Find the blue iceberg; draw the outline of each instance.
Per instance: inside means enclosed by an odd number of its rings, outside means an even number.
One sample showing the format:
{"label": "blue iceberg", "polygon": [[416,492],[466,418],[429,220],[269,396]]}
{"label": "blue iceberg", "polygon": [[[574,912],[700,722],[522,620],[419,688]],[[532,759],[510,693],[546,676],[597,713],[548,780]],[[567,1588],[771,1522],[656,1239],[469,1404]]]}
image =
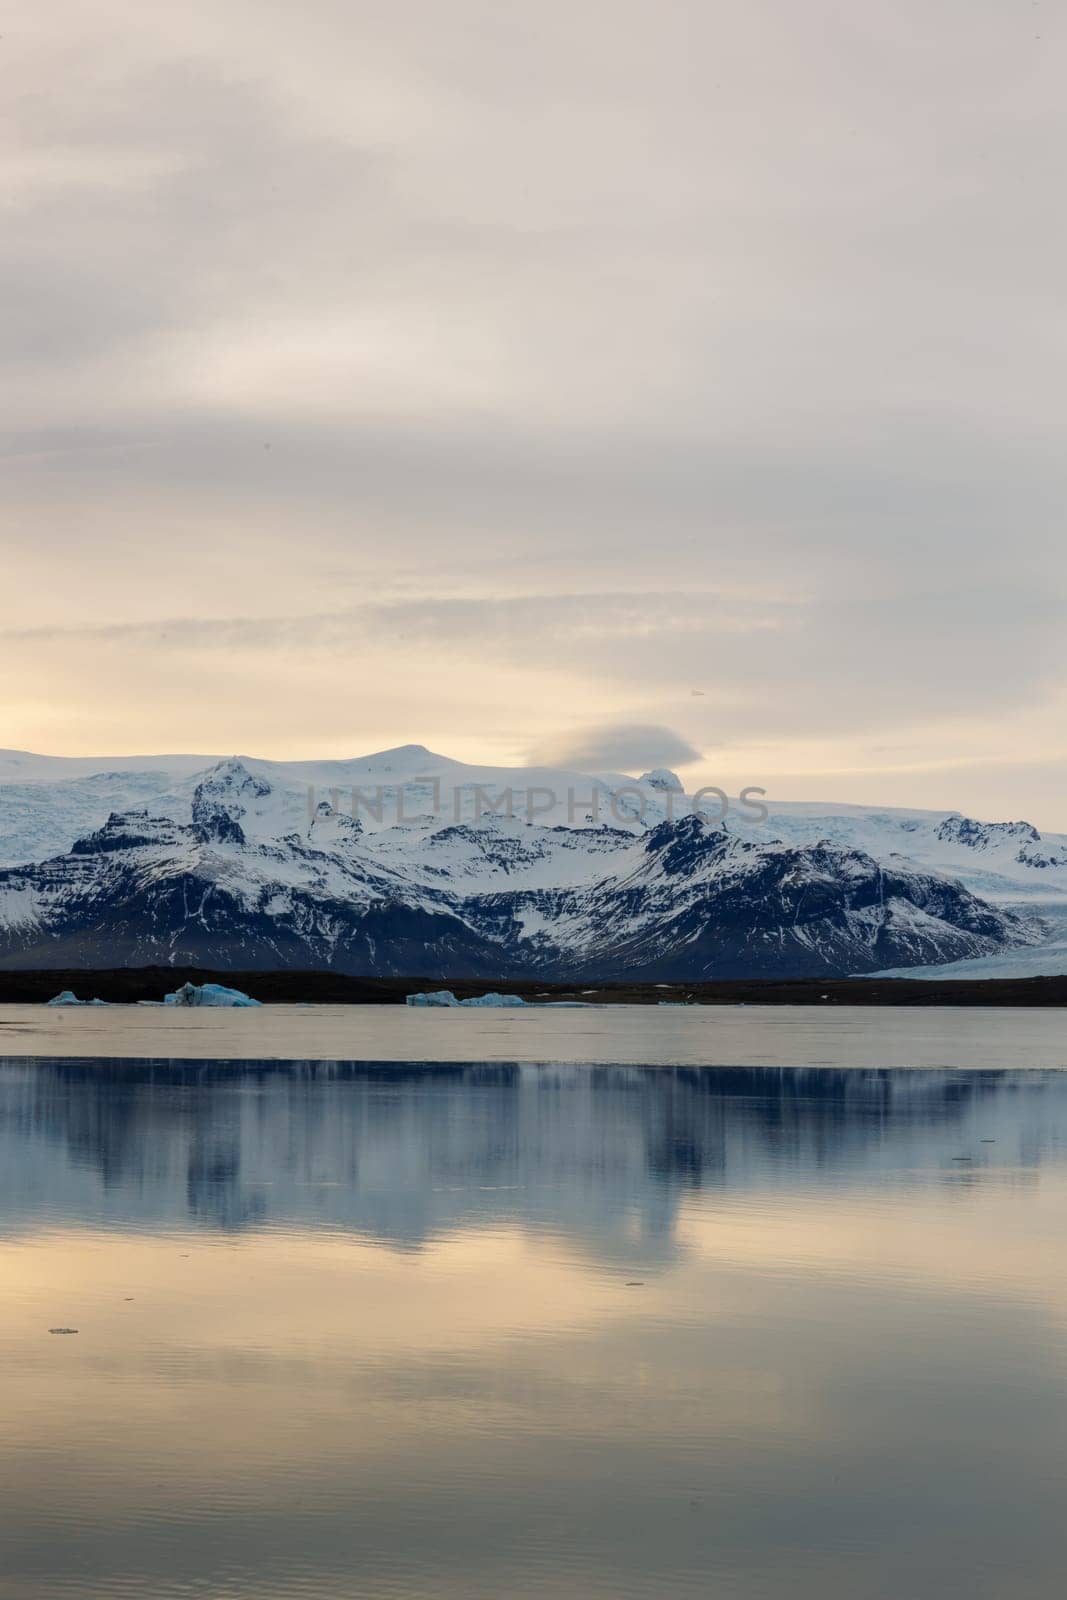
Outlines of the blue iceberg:
{"label": "blue iceberg", "polygon": [[166,994],[163,1004],[167,1006],[259,1007],[261,1003],[238,990],[214,983],[208,983],[198,986],[187,982],[175,992]]}
{"label": "blue iceberg", "polygon": [[469,998],[459,1002],[462,1006],[471,1007],[521,1007],[526,1006],[527,1002],[517,995],[490,993],[482,996]]}
{"label": "blue iceberg", "polygon": [[525,1007],[528,1003],[520,997],[513,995],[491,993],[481,996],[460,1000],[451,991],[442,990],[407,995],[406,1004],[412,1007],[444,1007],[448,1008],[469,1007]]}

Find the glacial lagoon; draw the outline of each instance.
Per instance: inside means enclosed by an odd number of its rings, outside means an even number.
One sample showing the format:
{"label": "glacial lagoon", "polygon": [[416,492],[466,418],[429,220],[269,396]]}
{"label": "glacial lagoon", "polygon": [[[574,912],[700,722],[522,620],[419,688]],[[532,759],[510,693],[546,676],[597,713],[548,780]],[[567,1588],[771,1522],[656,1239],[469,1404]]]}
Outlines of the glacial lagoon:
{"label": "glacial lagoon", "polygon": [[[417,1012],[353,1017],[362,1059],[313,1059],[340,1020],[303,1014],[305,1049],[296,1052],[279,1010],[209,1019],[227,1048],[211,1059],[199,1017],[166,1039],[166,1061],[93,1052],[107,1027],[113,1046],[131,1012],[80,1014],[64,1055],[14,1054],[56,1024],[37,1008],[26,1035],[0,1029],[0,1256],[2,1313],[0,1596],[7,1600],[585,1600],[838,1600],[943,1597],[1047,1599],[1062,1587],[1067,1424],[1067,1076],[1054,1070],[1063,1032],[1059,1013],[854,1013],[771,1022],[742,1012],[712,1046],[725,1014],[584,1015],[437,1018],[437,1054],[466,1047],[468,1059],[398,1060],[401,1039],[430,1049]],[[665,1026],[673,1054],[778,1051],[818,1062],[626,1061],[653,1038],[652,1021]],[[234,1040],[260,1044],[258,1059],[234,1060]]]}

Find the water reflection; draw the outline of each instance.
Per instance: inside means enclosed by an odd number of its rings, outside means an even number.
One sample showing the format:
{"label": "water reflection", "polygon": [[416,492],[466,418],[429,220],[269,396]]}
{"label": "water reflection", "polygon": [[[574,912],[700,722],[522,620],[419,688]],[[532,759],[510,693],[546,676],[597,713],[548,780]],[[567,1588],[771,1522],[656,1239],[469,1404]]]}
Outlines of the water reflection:
{"label": "water reflection", "polygon": [[956,1596],[1045,1600],[1060,1588],[1067,1425],[1067,1077],[1054,1074],[463,1066],[195,1065],[18,1062],[0,1066],[0,1493],[0,1596],[5,1600],[219,1600],[705,1600],[840,1600]]}
{"label": "water reflection", "polygon": [[630,1238],[635,1218],[649,1249],[670,1254],[679,1205],[686,1194],[716,1189],[847,1181],[856,1171],[892,1173],[898,1181],[933,1170],[958,1181],[975,1181],[992,1168],[1035,1168],[1046,1154],[1059,1152],[1067,1115],[1067,1077],[1054,1073],[851,1072],[820,1069],[575,1068],[484,1065],[411,1067],[311,1063],[227,1065],[33,1063],[0,1068],[0,1227],[13,1228],[42,1214],[88,1224],[238,1229],[289,1223],[354,1229],[400,1245],[416,1246],[442,1232],[503,1213],[597,1239],[599,1249],[622,1228]]}

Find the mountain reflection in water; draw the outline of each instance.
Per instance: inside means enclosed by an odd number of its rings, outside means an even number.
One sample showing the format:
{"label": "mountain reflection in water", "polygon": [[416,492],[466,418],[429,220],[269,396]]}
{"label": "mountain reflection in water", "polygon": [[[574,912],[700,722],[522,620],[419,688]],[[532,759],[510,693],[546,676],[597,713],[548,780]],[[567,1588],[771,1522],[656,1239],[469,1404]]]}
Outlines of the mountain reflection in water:
{"label": "mountain reflection in water", "polygon": [[648,1251],[669,1257],[678,1204],[689,1192],[845,1181],[858,1170],[885,1172],[899,1182],[932,1168],[972,1183],[992,1168],[1035,1169],[1045,1151],[1059,1148],[1055,1113],[1067,1114],[1067,1078],[1055,1073],[870,1071],[468,1065],[412,1067],[310,1063],[176,1066],[125,1062],[11,1064],[0,1070],[0,1225],[12,1226],[44,1206],[51,1218],[93,1225],[244,1229],[279,1223],[352,1229],[399,1246],[417,1246],[436,1235],[508,1212],[519,1220],[605,1241],[636,1217]]}
{"label": "mountain reflection in water", "polygon": [[900,1600],[1046,1600],[1063,1586],[1062,1490],[1067,1464],[1067,1073],[789,1069],[66,1062],[0,1061],[0,1600],[648,1600]]}

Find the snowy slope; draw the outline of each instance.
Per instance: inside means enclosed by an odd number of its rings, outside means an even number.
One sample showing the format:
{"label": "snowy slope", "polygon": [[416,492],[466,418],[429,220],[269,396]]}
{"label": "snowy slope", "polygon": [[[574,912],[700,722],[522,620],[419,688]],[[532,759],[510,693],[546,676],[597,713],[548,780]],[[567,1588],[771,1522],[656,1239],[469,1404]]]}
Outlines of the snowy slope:
{"label": "snowy slope", "polygon": [[[476,822],[494,804],[503,829],[521,838],[521,822],[531,820],[545,826],[639,835],[690,809],[674,774],[660,770],[635,779],[622,774],[591,775],[562,770],[472,766],[429,751],[420,745],[408,745],[349,760],[285,762],[239,757],[244,770],[265,780],[269,790],[246,818],[246,833],[266,841],[303,829],[319,800],[358,818],[367,833],[390,832],[382,848],[403,855],[405,839],[417,842],[454,824]],[[981,823],[955,813],[814,803],[770,801],[767,821],[757,822],[734,801],[725,822],[730,831],[754,843],[773,838],[800,847],[826,840],[884,861],[899,857],[959,879],[975,892],[999,900],[1067,901],[1067,834],[1040,834],[1025,821]],[[100,826],[110,813],[144,806],[178,821],[189,822],[194,791],[208,770],[217,767],[221,758],[197,755],[132,758],[60,758],[0,750],[0,864],[16,865],[68,851],[75,839]],[[714,817],[719,809],[711,796],[704,803]],[[436,859],[448,866],[443,846]]]}
{"label": "snowy slope", "polygon": [[168,963],[328,969],[359,973],[496,977],[534,971],[549,977],[620,976],[687,980],[705,977],[832,974],[905,964],[983,957],[1038,938],[1033,924],[978,899],[947,877],[824,842],[811,846],[742,839],[689,813],[646,829],[554,826],[493,814],[457,823],[429,816],[372,830],[324,798],[300,809],[286,771],[277,785],[259,765],[230,758],[214,766],[186,793],[188,780],[150,805],[117,813],[56,857],[0,871],[0,962],[15,967]]}
{"label": "snowy slope", "polygon": [[[180,756],[69,761],[0,751],[0,864],[16,868],[0,877],[0,951],[8,961],[26,961],[41,940],[72,951],[121,952],[114,959],[235,959],[239,949],[247,963],[337,965],[349,970],[453,972],[523,970],[739,975],[743,972],[828,972],[992,959],[1039,936],[1009,908],[1067,908],[1067,837],[1042,835],[1026,821],[983,823],[954,813],[769,802],[769,817],[756,823],[734,802],[722,827],[697,820],[674,773],[627,775],[470,766],[412,744],[347,761],[295,762]],[[1032,948],[1018,960],[1051,962],[1059,958]],[[428,918],[422,959],[416,930]]]}
{"label": "snowy slope", "polygon": [[[645,822],[640,798],[625,790],[635,782],[621,775],[596,776],[554,769],[519,769],[471,766],[411,745],[345,761],[281,762],[235,756],[247,771],[264,779],[270,789],[249,819],[248,828],[259,838],[279,838],[303,825],[321,799],[357,817],[368,833],[421,818],[438,826],[474,820],[495,806],[500,816],[565,827],[601,826],[638,832],[668,815],[668,800],[660,788],[644,785]],[[188,822],[196,786],[222,758],[201,756],[128,758],[123,763],[0,752],[0,865],[19,864],[67,851],[77,837],[102,824],[111,812],[138,807],[151,797],[154,812]]]}
{"label": "snowy slope", "polygon": [[67,757],[43,755],[9,749],[0,749],[0,784],[15,783],[50,783],[67,782],[107,774],[140,774],[154,772],[166,774],[172,782],[182,777],[211,767],[220,759],[217,755],[193,754],[104,757]]}
{"label": "snowy slope", "polygon": [[823,838],[845,847],[862,849],[883,861],[899,855],[920,865],[953,876],[984,897],[1004,901],[1067,901],[1067,834],[1043,834],[1026,821],[984,823],[954,813],[810,803],[768,802],[770,815],[758,828],[731,818],[728,825],[744,837],[755,838],[767,831],[786,841],[804,845]]}
{"label": "snowy slope", "polygon": [[904,964],[977,956],[1042,937],[1035,925],[986,904],[944,877],[901,866],[885,867],[863,852],[824,845],[798,847],[767,841],[748,843],[691,815],[660,826],[618,851],[608,873],[578,890],[519,896],[514,910],[525,938],[547,963],[597,980],[626,975],[676,980],[778,974],[813,976],[878,967],[885,948],[897,949]]}
{"label": "snowy slope", "polygon": [[13,780],[0,783],[0,865],[42,860],[69,848],[74,841],[101,824],[110,813],[148,804],[155,808],[175,784],[175,773],[147,768],[143,771],[119,773],[109,771],[54,782]]}
{"label": "snowy slope", "polygon": [[[195,797],[193,822],[185,824],[139,812],[119,813],[61,857],[0,872],[0,956],[12,966],[193,963],[261,967],[329,967],[360,972],[418,970],[427,960],[449,971],[455,957],[463,973],[482,947],[442,898],[424,894],[393,871],[380,868],[358,849],[358,836],[327,852],[295,834],[275,845],[247,840],[235,815],[241,806],[236,794],[220,806],[217,782]],[[231,770],[233,791],[245,780]]]}

